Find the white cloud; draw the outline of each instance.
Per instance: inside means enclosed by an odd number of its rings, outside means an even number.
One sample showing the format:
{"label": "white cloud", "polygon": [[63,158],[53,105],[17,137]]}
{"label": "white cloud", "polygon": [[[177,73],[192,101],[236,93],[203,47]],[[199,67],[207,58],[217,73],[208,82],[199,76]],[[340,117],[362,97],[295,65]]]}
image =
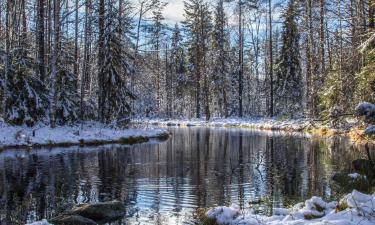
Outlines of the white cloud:
{"label": "white cloud", "polygon": [[184,18],[183,16],[184,12],[184,5],[183,0],[167,0],[168,4],[165,8],[163,13],[165,18],[166,22],[169,23],[173,24],[177,22],[181,22]]}

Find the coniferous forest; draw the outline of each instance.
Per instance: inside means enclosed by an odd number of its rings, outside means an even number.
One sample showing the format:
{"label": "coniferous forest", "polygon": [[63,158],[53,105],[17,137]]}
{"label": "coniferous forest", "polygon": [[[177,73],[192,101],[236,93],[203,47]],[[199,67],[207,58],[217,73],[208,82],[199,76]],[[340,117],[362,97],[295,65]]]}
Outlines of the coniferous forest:
{"label": "coniferous forest", "polygon": [[375,102],[374,3],[368,0],[290,0],[286,1],[226,0],[207,1],[201,0],[184,0],[183,20],[175,23],[165,19],[164,10],[170,3],[159,0],[141,0],[137,1],[121,0],[9,0],[0,2],[0,37],[1,111],[3,119],[8,123],[32,125],[46,119],[51,125],[71,123],[82,120],[97,120],[106,123],[131,117],[205,118],[222,117],[281,116],[287,118],[306,117],[313,118],[344,115],[351,112],[358,103],[364,101]]}

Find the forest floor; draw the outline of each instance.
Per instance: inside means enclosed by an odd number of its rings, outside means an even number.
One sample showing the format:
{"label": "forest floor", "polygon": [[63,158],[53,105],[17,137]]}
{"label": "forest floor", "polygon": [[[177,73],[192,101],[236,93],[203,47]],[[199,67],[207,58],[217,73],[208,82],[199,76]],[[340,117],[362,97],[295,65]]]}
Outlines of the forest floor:
{"label": "forest floor", "polygon": [[209,127],[226,127],[249,128],[263,130],[277,131],[294,132],[302,132],[317,136],[328,137],[336,135],[344,135],[349,137],[353,142],[370,143],[375,143],[375,138],[365,135],[365,126],[355,118],[346,119],[340,126],[336,125],[331,121],[325,121],[309,119],[280,119],[257,117],[252,118],[213,118],[208,121],[204,119],[162,119],[154,118],[156,119],[149,118],[135,119],[131,120],[133,124],[141,124],[162,126],[171,126],[188,127],[192,126]]}
{"label": "forest floor", "polygon": [[10,126],[0,121],[0,149],[9,148],[34,147],[72,146],[77,145],[85,146],[92,145],[98,145],[114,143],[127,144],[132,144],[146,142],[151,139],[164,140],[169,137],[169,133],[163,129],[124,129],[116,128],[93,122],[89,122],[78,125],[70,126],[59,126],[53,129],[46,125],[40,124],[33,127],[19,126]]}

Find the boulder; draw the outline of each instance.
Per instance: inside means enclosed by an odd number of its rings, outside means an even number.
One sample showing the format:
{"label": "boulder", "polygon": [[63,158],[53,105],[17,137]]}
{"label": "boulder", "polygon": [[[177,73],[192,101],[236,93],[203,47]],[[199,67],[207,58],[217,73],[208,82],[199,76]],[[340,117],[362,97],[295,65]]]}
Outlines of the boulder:
{"label": "boulder", "polygon": [[367,102],[361,102],[355,109],[355,115],[361,117],[361,116],[365,117],[366,122],[367,121],[371,121],[371,122],[375,121],[375,105],[371,103]]}
{"label": "boulder", "polygon": [[58,216],[53,218],[48,221],[50,223],[56,225],[96,225],[98,224],[94,221],[88,218],[83,217],[79,215],[60,215]]}
{"label": "boulder", "polygon": [[123,203],[119,201],[115,200],[116,201],[104,202],[89,204],[82,204],[78,205],[71,210],[70,213],[72,215],[77,215],[88,218],[94,221],[99,222],[104,222],[116,220],[124,216],[125,212],[125,207]]}
{"label": "boulder", "polygon": [[369,136],[375,136],[375,125],[371,126],[367,128],[366,129],[364,133]]}

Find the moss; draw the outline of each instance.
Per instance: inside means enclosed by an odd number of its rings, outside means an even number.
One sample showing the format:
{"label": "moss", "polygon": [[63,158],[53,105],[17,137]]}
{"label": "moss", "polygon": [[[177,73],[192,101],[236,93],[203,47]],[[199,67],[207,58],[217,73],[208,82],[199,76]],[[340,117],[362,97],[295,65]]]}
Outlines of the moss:
{"label": "moss", "polygon": [[346,200],[343,200],[339,202],[336,207],[335,211],[338,212],[346,210],[349,206],[348,205]]}

